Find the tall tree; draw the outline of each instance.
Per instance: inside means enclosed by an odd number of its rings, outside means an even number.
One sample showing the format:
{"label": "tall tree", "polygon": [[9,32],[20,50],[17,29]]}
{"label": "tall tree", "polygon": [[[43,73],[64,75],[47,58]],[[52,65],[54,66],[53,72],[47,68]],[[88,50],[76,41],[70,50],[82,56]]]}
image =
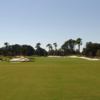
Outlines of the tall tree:
{"label": "tall tree", "polygon": [[36,49],[35,54],[39,56],[47,56],[47,51],[45,49],[41,48],[41,43],[37,43],[36,45]]}
{"label": "tall tree", "polygon": [[6,42],[4,44],[6,48],[10,45],[8,44],[10,43]]}
{"label": "tall tree", "polygon": [[76,41],[72,39],[70,39],[66,42],[68,42],[68,48],[73,52],[75,49]]}
{"label": "tall tree", "polygon": [[80,47],[82,44],[82,39],[81,38],[77,38],[76,43],[78,46],[78,50],[80,53]]}
{"label": "tall tree", "polygon": [[4,45],[5,45],[4,50],[4,54],[6,57],[9,53],[9,49],[8,51],[9,47],[9,43],[7,42],[5,42]]}
{"label": "tall tree", "polygon": [[67,40],[61,47],[62,52],[63,50],[64,55],[75,54],[75,49],[76,41],[72,39]]}
{"label": "tall tree", "polygon": [[49,48],[49,52],[53,49],[52,44],[48,44],[45,46]]}
{"label": "tall tree", "polygon": [[57,43],[53,43],[53,44],[55,48],[55,52],[57,49]]}
{"label": "tall tree", "polygon": [[40,49],[41,43],[37,43],[36,46],[37,50],[39,47]]}
{"label": "tall tree", "polygon": [[61,49],[65,51],[66,50],[68,50],[68,41],[66,41],[61,47]]}
{"label": "tall tree", "polygon": [[86,46],[83,50],[83,54],[87,56],[94,57],[98,54],[96,53],[100,51],[97,50],[100,50],[100,44],[98,43],[87,42],[86,45]]}

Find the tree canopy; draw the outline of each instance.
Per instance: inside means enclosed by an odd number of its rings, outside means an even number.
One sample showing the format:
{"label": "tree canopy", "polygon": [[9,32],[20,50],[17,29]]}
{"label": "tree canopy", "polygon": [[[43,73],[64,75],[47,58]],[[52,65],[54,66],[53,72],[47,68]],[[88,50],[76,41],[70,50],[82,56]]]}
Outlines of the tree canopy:
{"label": "tree canopy", "polygon": [[[46,56],[50,55],[57,56],[75,55],[83,55],[91,57],[100,57],[100,43],[96,43],[88,42],[86,43],[86,47],[82,49],[84,50],[81,53],[80,51],[82,43],[82,39],[80,38],[75,39],[77,40],[73,39],[70,39],[64,42],[60,48],[58,49],[57,47],[59,46],[56,42],[52,44],[50,43],[47,44],[45,49],[43,48],[41,47],[41,43],[37,43],[34,49],[31,45],[24,44],[26,45],[23,45],[17,44],[11,45],[7,42],[5,42],[3,47],[0,48],[0,55],[3,56],[20,56],[18,55],[27,56],[34,56],[32,55],[41,56]],[[48,48],[48,52],[46,49],[46,48]]]}

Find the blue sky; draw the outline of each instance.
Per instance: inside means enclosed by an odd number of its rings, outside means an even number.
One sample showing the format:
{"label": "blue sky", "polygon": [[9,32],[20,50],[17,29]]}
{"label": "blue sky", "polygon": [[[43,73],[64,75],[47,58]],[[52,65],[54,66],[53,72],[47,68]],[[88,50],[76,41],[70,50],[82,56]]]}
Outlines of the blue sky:
{"label": "blue sky", "polygon": [[84,43],[87,41],[100,42],[100,0],[1,0],[0,3],[0,45],[7,41],[11,44],[17,43],[24,44],[26,43],[35,46],[36,42],[40,42],[44,45],[41,46],[47,45],[45,44],[50,43],[56,42],[60,45],[65,41],[70,38],[72,38],[77,39],[75,38],[80,37],[82,38]]}

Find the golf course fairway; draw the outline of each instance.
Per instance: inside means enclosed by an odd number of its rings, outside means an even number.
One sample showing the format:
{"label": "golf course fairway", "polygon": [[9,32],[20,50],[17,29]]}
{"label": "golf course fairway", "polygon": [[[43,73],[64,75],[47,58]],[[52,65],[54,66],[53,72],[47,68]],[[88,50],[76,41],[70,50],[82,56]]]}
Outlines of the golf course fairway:
{"label": "golf course fairway", "polygon": [[61,57],[62,58],[56,58],[40,57],[36,57],[33,62],[24,62],[18,63],[4,62],[0,62],[0,100],[100,100],[100,61],[90,61],[81,59]]}

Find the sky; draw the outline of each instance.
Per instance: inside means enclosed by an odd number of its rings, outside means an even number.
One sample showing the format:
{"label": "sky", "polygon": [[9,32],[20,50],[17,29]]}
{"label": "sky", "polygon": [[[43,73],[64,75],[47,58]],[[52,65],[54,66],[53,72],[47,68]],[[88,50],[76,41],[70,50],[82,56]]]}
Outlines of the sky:
{"label": "sky", "polygon": [[84,43],[89,41],[98,42],[100,43],[100,0],[0,0],[0,46],[2,46],[4,42],[8,42],[11,44],[19,43],[20,44],[29,44],[33,46],[38,42],[41,42],[43,47],[45,47],[46,44],[51,43],[57,42],[59,44],[57,45],[62,45],[65,41],[71,38],[75,39],[79,37],[83,39],[83,45]]}

